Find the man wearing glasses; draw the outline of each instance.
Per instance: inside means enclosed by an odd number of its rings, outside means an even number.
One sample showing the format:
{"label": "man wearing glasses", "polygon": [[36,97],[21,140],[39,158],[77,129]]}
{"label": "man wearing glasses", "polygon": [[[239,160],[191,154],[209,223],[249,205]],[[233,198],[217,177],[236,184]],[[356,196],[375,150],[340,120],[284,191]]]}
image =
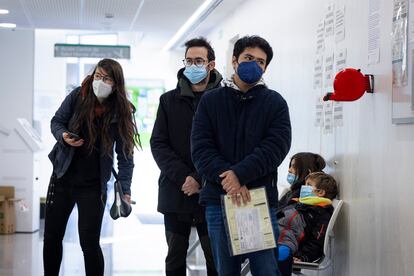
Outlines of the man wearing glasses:
{"label": "man wearing glasses", "polygon": [[204,210],[198,203],[201,186],[201,178],[196,171],[191,159],[190,148],[190,138],[192,123],[199,102],[205,91],[219,87],[222,78],[219,72],[215,69],[215,54],[210,44],[203,37],[188,40],[185,44],[186,49],[184,62],[184,67],[178,71],[178,83],[176,88],[161,95],[157,115],[150,142],[153,156],[161,171],[159,180],[158,211],[164,214],[164,221],[168,252],[166,259],[166,275],[186,275],[186,257],[189,244],[189,238],[192,226],[196,227],[206,261],[208,275],[217,275],[214,265],[204,214]]}

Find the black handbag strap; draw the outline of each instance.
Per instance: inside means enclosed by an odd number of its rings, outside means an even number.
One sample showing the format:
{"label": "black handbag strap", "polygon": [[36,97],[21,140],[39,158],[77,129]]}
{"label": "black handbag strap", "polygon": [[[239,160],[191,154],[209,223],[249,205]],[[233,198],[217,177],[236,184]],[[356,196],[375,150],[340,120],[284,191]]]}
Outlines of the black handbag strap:
{"label": "black handbag strap", "polygon": [[113,166],[112,168],[112,172],[116,181],[118,181],[118,175]]}

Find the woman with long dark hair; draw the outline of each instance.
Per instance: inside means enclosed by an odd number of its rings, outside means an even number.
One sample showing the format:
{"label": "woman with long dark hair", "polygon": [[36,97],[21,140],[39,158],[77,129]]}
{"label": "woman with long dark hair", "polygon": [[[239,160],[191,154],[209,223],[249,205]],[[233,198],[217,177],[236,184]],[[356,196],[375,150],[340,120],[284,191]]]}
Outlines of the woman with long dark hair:
{"label": "woman with long dark hair", "polygon": [[111,176],[111,171],[114,161],[114,147],[116,154],[118,169],[118,179],[121,184],[124,195],[126,201],[131,202],[130,196],[131,192],[130,188],[134,164],[133,159],[134,146],[139,144],[139,137],[133,118],[134,106],[127,100],[123,70],[119,63],[110,59],[103,59],[96,66],[92,75],[86,77],[81,86],[72,91],[64,100],[51,121],[51,130],[57,142],[49,156],[53,164],[53,173],[49,187],[46,209],[43,256],[45,276],[58,276],[62,257],[62,242],[69,216],[76,203],[78,210],[78,227],[80,242],[84,257],[86,275],[103,275],[104,269],[104,261],[99,242],[101,227],[106,199],[107,183]]}
{"label": "woman with long dark hair", "polygon": [[297,201],[291,199],[299,198],[301,186],[305,184],[305,178],[311,173],[316,172],[320,172],[326,167],[326,163],[323,157],[318,154],[309,152],[299,152],[292,156],[289,165],[287,180],[290,185],[290,190],[279,200],[278,207],[277,211],[284,209],[288,205],[293,203],[297,203]]}

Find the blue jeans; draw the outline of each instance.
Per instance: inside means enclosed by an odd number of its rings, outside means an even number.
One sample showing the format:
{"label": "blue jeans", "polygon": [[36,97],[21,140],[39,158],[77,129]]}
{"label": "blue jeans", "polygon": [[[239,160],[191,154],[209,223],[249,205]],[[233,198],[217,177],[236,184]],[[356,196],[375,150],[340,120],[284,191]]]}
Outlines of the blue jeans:
{"label": "blue jeans", "polygon": [[[242,261],[247,257],[250,263],[250,269],[253,276],[279,276],[280,274],[277,264],[277,257],[275,249],[269,249],[236,256],[231,256],[226,232],[224,224],[223,212],[221,206],[217,205],[210,205],[206,207],[206,218],[211,245],[213,253],[214,260],[219,276],[231,276],[240,275],[241,265]],[[270,208],[270,213],[276,242],[279,234],[278,231],[276,215],[276,208]]]}

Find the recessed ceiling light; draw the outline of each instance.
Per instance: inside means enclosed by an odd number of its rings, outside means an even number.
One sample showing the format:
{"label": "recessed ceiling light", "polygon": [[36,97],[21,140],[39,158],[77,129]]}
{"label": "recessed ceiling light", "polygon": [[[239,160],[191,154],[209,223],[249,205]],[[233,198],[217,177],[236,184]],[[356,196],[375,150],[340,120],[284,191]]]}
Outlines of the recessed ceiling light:
{"label": "recessed ceiling light", "polygon": [[4,9],[0,9],[0,14],[8,14],[9,12],[9,10]]}
{"label": "recessed ceiling light", "polygon": [[163,48],[164,51],[167,51],[173,48],[177,44],[179,40],[184,38],[193,30],[224,0],[205,0],[180,28],[175,34],[167,43]]}
{"label": "recessed ceiling light", "polygon": [[0,28],[16,28],[16,24],[12,23],[0,23]]}
{"label": "recessed ceiling light", "polygon": [[114,18],[114,14],[112,13],[105,13],[105,18],[109,19],[113,19]]}

